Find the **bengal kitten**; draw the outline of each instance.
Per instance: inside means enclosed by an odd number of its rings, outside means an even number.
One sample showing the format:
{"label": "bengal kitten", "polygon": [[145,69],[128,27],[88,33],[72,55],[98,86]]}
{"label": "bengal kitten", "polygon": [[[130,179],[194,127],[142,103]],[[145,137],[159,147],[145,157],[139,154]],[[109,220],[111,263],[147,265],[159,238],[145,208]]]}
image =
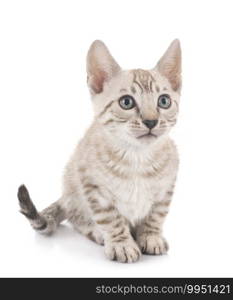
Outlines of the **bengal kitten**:
{"label": "bengal kitten", "polygon": [[25,185],[19,186],[18,195],[21,211],[27,218],[34,229],[43,234],[51,234],[61,222],[67,219],[72,223],[77,230],[99,244],[104,245],[106,256],[111,260],[116,260],[120,262],[135,262],[140,258],[141,253],[157,255],[164,254],[168,249],[168,245],[162,234],[162,228],[172,197],[178,166],[178,155],[175,145],[168,135],[171,128],[175,125],[178,113],[181,85],[181,50],[179,40],[174,40],[166,52],[153,69],[149,70],[136,69],[132,70],[122,70],[112,56],[103,42],[97,40],[91,45],[87,57],[87,64],[88,84],[92,97],[95,114],[93,122],[83,138],[79,143],[73,155],[66,168],[64,179],[64,190],[60,199],[44,210],[40,214],[32,202]]}

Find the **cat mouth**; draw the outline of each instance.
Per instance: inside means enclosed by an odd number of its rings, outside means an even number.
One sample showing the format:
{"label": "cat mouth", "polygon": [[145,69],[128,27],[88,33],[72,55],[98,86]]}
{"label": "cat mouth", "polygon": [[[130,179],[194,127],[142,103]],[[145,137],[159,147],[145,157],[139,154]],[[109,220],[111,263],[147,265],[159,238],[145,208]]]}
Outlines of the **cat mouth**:
{"label": "cat mouth", "polygon": [[154,138],[152,137],[157,138],[157,135],[154,134],[150,132],[146,133],[148,134],[144,134],[142,135],[137,137],[138,139],[145,138]]}

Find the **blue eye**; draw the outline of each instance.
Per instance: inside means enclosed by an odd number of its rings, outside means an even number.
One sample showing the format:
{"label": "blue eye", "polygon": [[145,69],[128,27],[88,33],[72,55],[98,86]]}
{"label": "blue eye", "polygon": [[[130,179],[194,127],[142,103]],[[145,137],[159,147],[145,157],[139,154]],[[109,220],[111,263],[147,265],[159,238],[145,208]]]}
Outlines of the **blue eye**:
{"label": "blue eye", "polygon": [[133,97],[128,95],[126,95],[122,96],[119,100],[119,105],[120,105],[122,109],[128,110],[133,108],[134,106],[135,108],[135,101]]}
{"label": "blue eye", "polygon": [[161,95],[160,95],[158,99],[158,105],[160,108],[167,109],[171,106],[171,99],[169,95],[165,94]]}

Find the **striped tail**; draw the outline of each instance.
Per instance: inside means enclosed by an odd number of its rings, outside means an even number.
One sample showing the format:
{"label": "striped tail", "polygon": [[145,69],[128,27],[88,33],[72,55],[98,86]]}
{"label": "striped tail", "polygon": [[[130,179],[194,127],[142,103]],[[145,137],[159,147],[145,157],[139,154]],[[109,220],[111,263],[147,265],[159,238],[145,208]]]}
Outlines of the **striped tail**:
{"label": "striped tail", "polygon": [[65,219],[66,219],[64,210],[62,209],[60,203],[59,205],[59,200],[51,205],[40,213],[37,210],[31,199],[28,191],[25,185],[21,185],[18,190],[18,198],[20,207],[20,211],[29,221],[32,227],[39,232],[43,234],[50,234],[54,232],[59,224]]}

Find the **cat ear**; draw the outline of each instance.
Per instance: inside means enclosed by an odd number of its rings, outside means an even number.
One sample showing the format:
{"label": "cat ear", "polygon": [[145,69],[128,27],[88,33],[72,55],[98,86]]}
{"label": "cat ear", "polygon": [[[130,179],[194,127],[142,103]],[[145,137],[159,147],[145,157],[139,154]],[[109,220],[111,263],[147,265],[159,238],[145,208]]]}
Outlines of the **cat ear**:
{"label": "cat ear", "polygon": [[102,41],[96,40],[91,45],[87,55],[87,78],[88,84],[92,94],[102,93],[104,83],[108,81],[118,73],[121,69],[114,59],[111,55],[108,49]]}
{"label": "cat ear", "polygon": [[162,57],[157,64],[156,69],[170,81],[172,88],[176,91],[180,90],[181,86],[181,50],[180,43],[178,39],[175,39],[171,44],[165,53]]}

